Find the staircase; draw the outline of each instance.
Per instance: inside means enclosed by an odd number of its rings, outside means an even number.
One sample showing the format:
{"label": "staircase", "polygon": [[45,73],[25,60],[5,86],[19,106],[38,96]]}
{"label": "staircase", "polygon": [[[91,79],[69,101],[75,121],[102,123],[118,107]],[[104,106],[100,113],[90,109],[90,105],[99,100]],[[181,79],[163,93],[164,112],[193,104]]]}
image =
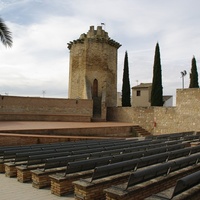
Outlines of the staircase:
{"label": "staircase", "polygon": [[138,125],[134,125],[132,128],[134,132],[137,132],[135,133],[139,136],[144,137],[152,135],[152,134],[140,126]]}

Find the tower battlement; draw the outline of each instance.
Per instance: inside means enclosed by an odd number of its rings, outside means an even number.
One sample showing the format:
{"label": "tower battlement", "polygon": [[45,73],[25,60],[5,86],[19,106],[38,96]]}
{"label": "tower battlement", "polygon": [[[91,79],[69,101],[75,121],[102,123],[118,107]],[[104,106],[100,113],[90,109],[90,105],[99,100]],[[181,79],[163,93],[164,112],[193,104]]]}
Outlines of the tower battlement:
{"label": "tower battlement", "polygon": [[109,39],[108,34],[105,30],[102,29],[102,26],[97,26],[97,30],[94,29],[94,26],[90,26],[90,28],[88,32],[87,33],[87,38],[103,38],[101,39],[105,38],[103,39]]}
{"label": "tower battlement", "polygon": [[90,26],[90,28],[88,32],[87,33],[87,34],[84,33],[80,35],[79,39],[71,41],[68,44],[68,49],[71,49],[72,45],[75,44],[80,43],[84,43],[84,41],[89,40],[94,40],[96,42],[106,43],[112,46],[113,46],[118,49],[118,48],[122,45],[112,39],[109,38],[108,34],[104,29],[103,31],[102,26],[97,26],[97,29],[95,30],[94,26]]}

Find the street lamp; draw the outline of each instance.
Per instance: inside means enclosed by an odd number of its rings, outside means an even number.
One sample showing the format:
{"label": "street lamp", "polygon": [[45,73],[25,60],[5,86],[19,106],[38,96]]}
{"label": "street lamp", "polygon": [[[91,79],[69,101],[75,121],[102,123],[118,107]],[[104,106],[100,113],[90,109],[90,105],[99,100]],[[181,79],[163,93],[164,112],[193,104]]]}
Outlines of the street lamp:
{"label": "street lamp", "polygon": [[182,84],[182,89],[184,89],[184,78],[187,74],[186,70],[185,70],[181,72]]}
{"label": "street lamp", "polygon": [[46,91],[44,90],[42,91],[43,97],[43,99],[46,93]]}

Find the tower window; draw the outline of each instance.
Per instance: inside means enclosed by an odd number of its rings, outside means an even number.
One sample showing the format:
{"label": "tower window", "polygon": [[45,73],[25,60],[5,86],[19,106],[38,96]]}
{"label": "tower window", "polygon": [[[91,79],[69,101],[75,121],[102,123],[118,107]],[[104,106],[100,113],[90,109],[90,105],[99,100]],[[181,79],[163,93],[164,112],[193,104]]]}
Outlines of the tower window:
{"label": "tower window", "polygon": [[96,79],[94,79],[93,83],[93,87],[92,90],[93,88],[92,95],[94,97],[98,97],[98,80]]}

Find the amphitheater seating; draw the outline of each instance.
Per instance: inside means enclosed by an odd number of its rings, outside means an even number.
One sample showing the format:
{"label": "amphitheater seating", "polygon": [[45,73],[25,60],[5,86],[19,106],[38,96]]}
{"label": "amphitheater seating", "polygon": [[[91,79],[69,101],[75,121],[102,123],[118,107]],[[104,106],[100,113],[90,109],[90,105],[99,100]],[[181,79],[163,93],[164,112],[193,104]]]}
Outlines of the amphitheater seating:
{"label": "amphitheater seating", "polygon": [[77,155],[66,156],[51,158],[47,158],[45,161],[45,162],[44,166],[43,171],[45,171],[49,169],[55,168],[66,167],[69,162],[71,162],[79,160],[85,160],[89,158],[90,156],[90,154],[79,154]]}
{"label": "amphitheater seating", "polygon": [[[157,154],[155,153],[159,151],[157,151],[153,152],[156,154],[145,157],[142,157],[139,159],[136,158],[130,162],[124,160],[128,160],[131,159],[131,155],[136,155],[137,158],[137,153],[129,154],[114,156],[112,160],[111,161],[112,164],[108,165],[109,166],[96,167],[93,174],[91,181],[108,176],[109,176],[124,172],[129,170],[130,171],[134,169],[135,170],[138,168],[140,168],[158,163],[160,163],[177,158],[179,158],[176,162],[182,164],[182,161],[186,166],[188,165],[187,160],[184,156],[186,156],[190,155],[191,150],[194,149],[199,149],[200,152],[200,146],[196,146],[198,147],[189,147],[184,149],[178,150]],[[136,160],[137,164],[138,165],[132,165],[135,167],[131,167],[131,163],[133,161],[134,164]],[[192,155],[198,158],[200,156],[197,154],[196,155]],[[142,154],[142,152],[138,152],[138,155]],[[174,166],[171,171],[175,170]],[[178,169],[181,166],[177,166]],[[195,162],[191,164],[193,164],[196,162],[192,161],[193,162]],[[126,161],[124,162],[121,160]],[[119,161],[119,163],[116,162]],[[179,157],[184,157],[182,158]]]}
{"label": "amphitheater seating", "polygon": [[[145,139],[152,140],[162,140],[160,139],[169,140],[177,140],[186,138],[187,140],[187,136],[189,138],[195,139],[197,137],[194,134],[194,132],[192,131],[188,131],[190,132],[185,132],[175,133],[165,134],[150,136],[145,137]],[[191,136],[195,136],[195,137],[194,138]],[[189,137],[190,136],[192,137]]]}
{"label": "amphitheater seating", "polygon": [[181,169],[185,167],[193,165],[198,163],[200,158],[200,153],[196,154],[195,154],[188,157],[185,157],[174,160],[176,161],[171,161],[167,163],[162,164],[155,166],[149,167],[146,169],[132,173],[129,178],[127,185],[125,189],[127,189],[132,186],[137,184],[162,175],[167,174],[174,171]]}
{"label": "amphitheater seating", "polygon": [[[85,158],[93,159],[91,158],[103,157],[118,154],[122,155],[128,151],[129,152],[136,151],[141,148],[139,147],[129,147],[120,149],[120,147],[125,147],[123,146],[118,146],[118,148],[113,150],[106,150],[103,148],[99,148],[82,150],[74,151],[66,153],[69,155],[63,157],[63,156],[65,153],[54,153],[50,155],[39,155],[29,156],[27,164],[29,166],[33,164],[39,164],[44,163],[45,167],[43,168],[48,169],[51,165],[51,169],[53,166],[58,167],[63,167],[65,163],[66,164],[68,163],[69,157],[68,156],[74,156],[76,155],[87,154],[87,157]],[[147,149],[148,148],[148,144],[147,146],[143,146],[142,150],[143,149]],[[153,146],[150,147],[153,148]],[[64,160],[65,158],[66,160],[66,161]]]}
{"label": "amphitheater seating", "polygon": [[162,164],[155,166],[149,167],[145,169],[136,171],[137,172],[132,173],[129,177],[129,179],[126,187],[125,190],[132,186],[149,180],[158,177],[156,176],[167,175],[169,173],[169,169],[174,165],[174,162],[169,162],[167,163]]}
{"label": "amphitheater seating", "polygon": [[[33,146],[29,146],[21,148],[21,147],[8,150],[2,150],[2,155],[1,162],[7,161],[11,161],[15,162],[18,160],[23,159],[21,156],[26,154],[27,152],[27,157],[30,151],[30,155],[34,155],[41,154],[45,153],[45,151],[59,152],[67,152],[65,151],[72,152],[68,154],[75,154],[91,152],[90,149],[96,149],[91,151],[93,152],[96,151],[100,151],[104,150],[110,146],[112,146],[114,149],[113,144],[115,142],[104,142],[104,144],[97,144],[93,142],[92,143],[90,146],[88,143],[83,143],[79,145],[72,145],[70,146],[67,142],[67,145],[63,143],[54,145],[35,145],[33,149]],[[126,147],[126,144],[128,147],[131,142],[131,144],[135,143],[130,141],[122,141],[122,143],[126,143],[121,147]],[[118,146],[116,145],[115,149]],[[116,143],[114,144],[119,144],[117,143],[119,142]],[[99,149],[96,148],[100,147],[99,148]],[[83,151],[84,149],[85,151],[85,152]]]}
{"label": "amphitheater seating", "polygon": [[130,160],[121,162],[108,165],[99,167],[96,167],[93,174],[90,182],[91,182],[100,178],[104,178],[105,177],[110,176],[121,173],[128,171],[135,171],[140,160],[141,159],[132,159],[134,160]]}
{"label": "amphitheater seating", "polygon": [[[119,174],[116,176],[111,176],[107,179],[108,172],[105,168],[100,175],[96,174],[93,179],[91,183],[91,178],[83,179],[74,182],[75,190],[76,191],[75,196],[81,196],[81,198],[86,199],[89,197],[86,195],[92,192],[92,188],[94,190],[101,187],[101,192],[99,188],[98,191],[98,196],[103,197],[103,189],[111,187],[108,191],[110,191],[105,195],[111,194],[110,199],[114,191],[114,195],[121,194],[126,194],[125,200],[128,195],[131,200],[131,192],[134,192],[136,188],[144,188],[143,184],[149,180],[166,175],[175,171],[178,171],[190,166],[190,170],[196,169],[195,166],[191,168],[191,165],[197,162],[200,157],[200,153],[192,155],[188,157],[183,157],[180,162],[180,159],[173,160],[168,162],[145,167],[131,173],[128,178],[128,173]],[[117,196],[116,199],[120,199],[120,196]],[[103,167],[97,167],[100,169],[106,166],[101,166]],[[155,183],[153,182],[155,181],[147,183],[150,184]],[[116,169],[112,169],[109,171],[113,171]],[[136,185],[137,183],[137,187],[131,187]],[[199,170],[199,164],[197,168]],[[173,176],[177,174],[176,172]],[[129,179],[127,183],[127,178]],[[165,182],[163,177],[163,182]],[[107,165],[110,167],[112,166]],[[119,163],[114,163],[117,164]]]}
{"label": "amphitheater seating", "polygon": [[[141,157],[144,156],[145,150],[141,151],[137,151],[140,147],[131,148],[130,146],[130,148],[120,149],[105,151],[103,151],[91,153],[90,152],[85,154],[86,155],[81,157],[85,158],[83,157],[90,159],[96,158],[98,157],[113,156],[111,160],[111,163],[119,162],[124,160],[128,160]],[[69,156],[65,157],[61,157],[49,158],[45,160],[45,165],[44,169],[46,170],[47,169],[67,166],[67,163],[74,160],[69,160],[70,158]],[[78,158],[79,156],[79,154],[71,156],[71,158]],[[142,149],[146,149],[148,148],[148,144],[147,147],[145,146],[144,145]],[[156,148],[156,153],[159,153],[158,148]],[[126,153],[127,151],[132,153]],[[151,148],[153,148],[152,146]],[[134,149],[135,151],[133,151]],[[132,151],[134,152],[131,152]]]}
{"label": "amphitheater seating", "polygon": [[145,167],[153,164],[165,162],[167,160],[168,156],[168,152],[164,153],[145,157],[121,162],[112,164],[105,166],[100,167],[96,167],[92,176],[91,181],[91,182],[100,178],[106,177],[129,171],[136,171],[137,169],[138,168]]}
{"label": "amphitheater seating", "polygon": [[200,184],[200,171],[198,171],[194,173],[184,177],[178,180],[174,189],[171,199],[184,191],[185,191],[198,184]]}
{"label": "amphitheater seating", "polygon": [[[180,133],[173,136],[169,135],[159,136],[155,138],[142,140],[120,140],[110,141],[112,140],[91,141],[71,142],[43,145],[34,145],[28,146],[0,148],[0,155],[3,161],[12,161],[13,166],[19,166],[20,170],[28,171],[33,174],[40,176],[46,179],[50,185],[49,179],[49,175],[53,177],[53,174],[58,173],[60,180],[66,180],[72,177],[76,180],[78,174],[84,173],[87,174],[89,182],[93,183],[97,180],[109,177],[109,176],[122,175],[129,176],[129,180],[126,184],[124,190],[126,190],[134,185],[151,179],[164,174],[167,174],[188,166],[198,163],[200,158],[200,146],[192,147],[187,147],[188,143],[183,141],[188,140],[199,139],[193,133],[185,134]],[[60,186],[64,187],[64,183]]]}
{"label": "amphitheater seating", "polygon": [[111,159],[112,159],[112,156],[106,156],[108,157],[103,157],[99,158],[91,159],[81,161],[69,162],[67,165],[67,166],[64,176],[66,176],[68,174],[77,172],[84,171],[88,170],[93,169],[98,166],[107,165],[109,164]]}
{"label": "amphitheater seating", "polygon": [[199,184],[200,184],[200,171],[198,171],[183,177],[178,180],[177,179],[176,185],[171,189],[173,189],[171,193],[172,194],[164,194],[165,192],[160,193],[152,195],[150,198],[146,198],[149,199],[161,200],[163,199],[168,200],[172,199],[176,196],[183,193],[184,192]]}

